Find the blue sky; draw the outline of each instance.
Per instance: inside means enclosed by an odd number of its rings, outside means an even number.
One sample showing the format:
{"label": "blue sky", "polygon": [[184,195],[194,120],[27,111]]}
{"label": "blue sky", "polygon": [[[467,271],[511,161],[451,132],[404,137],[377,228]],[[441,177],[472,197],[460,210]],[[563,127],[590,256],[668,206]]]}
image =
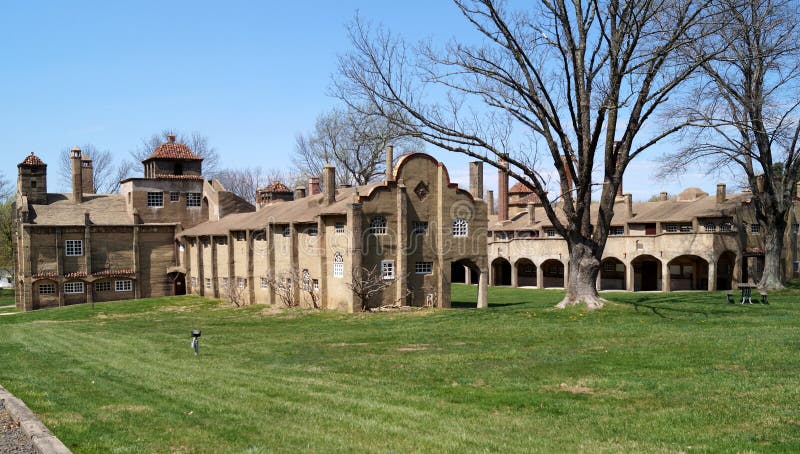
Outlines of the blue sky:
{"label": "blue sky", "polygon": [[[165,128],[203,133],[222,155],[222,167],[257,165],[267,168],[288,168],[296,134],[312,129],[316,117],[338,103],[327,95],[331,74],[336,70],[336,57],[349,49],[344,25],[357,13],[413,40],[429,36],[441,41],[465,32],[468,26],[449,1],[408,1],[396,2],[343,0],[339,1],[267,2],[100,2],[15,2],[7,5],[0,19],[0,56],[4,64],[0,76],[0,133],[4,148],[0,173],[15,181],[17,164],[32,150],[49,164],[51,192],[57,189],[57,155],[61,150],[89,142],[122,158],[140,145],[141,139]],[[698,186],[713,194],[716,178],[689,174],[677,182],[654,181],[651,158],[658,150],[629,165],[624,186],[638,201],[664,190],[674,194],[684,186]],[[430,147],[426,150],[447,164],[452,178],[463,185],[467,183],[467,159]],[[496,188],[496,172],[486,169],[486,189]]]}

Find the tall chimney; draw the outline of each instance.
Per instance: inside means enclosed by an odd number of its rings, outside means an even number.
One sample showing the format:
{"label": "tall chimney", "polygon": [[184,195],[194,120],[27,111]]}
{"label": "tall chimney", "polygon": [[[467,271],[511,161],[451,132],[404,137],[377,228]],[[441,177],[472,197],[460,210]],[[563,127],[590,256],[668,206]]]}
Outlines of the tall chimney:
{"label": "tall chimney", "polygon": [[77,204],[82,202],[82,189],[83,191],[82,182],[81,159],[81,151],[78,147],[71,150],[71,162],[72,184],[73,202]]}
{"label": "tall chimney", "polygon": [[469,179],[470,188],[470,192],[475,199],[483,199],[483,161],[474,161],[469,164],[470,181]]}
{"label": "tall chimney", "polygon": [[486,200],[488,207],[488,214],[491,215],[495,215],[494,194],[493,190],[488,190],[486,193]]}
{"label": "tall chimney", "polygon": [[308,195],[313,196],[313,195],[320,194],[321,190],[320,189],[320,181],[319,177],[311,177],[308,181]]}
{"label": "tall chimney", "polygon": [[[624,195],[623,188],[623,177],[621,174],[619,185],[616,194],[617,197],[621,197]],[[621,166],[621,160],[620,162],[618,159],[616,167],[618,171],[619,170]],[[615,142],[615,146],[616,145],[620,142]]]}
{"label": "tall chimney", "polygon": [[392,145],[387,145],[385,150],[386,158],[386,183],[394,181],[393,168],[394,166],[393,147]]}
{"label": "tall chimney", "polygon": [[96,193],[93,176],[93,162],[91,158],[87,154],[83,154],[81,160],[81,164],[82,194],[92,194]]}
{"label": "tall chimney", "polygon": [[561,156],[562,164],[563,165],[566,176],[567,184],[567,190],[570,191],[572,190],[572,175],[569,161],[566,155],[562,155],[564,156]]}
{"label": "tall chimney", "polygon": [[306,194],[306,188],[302,186],[296,186],[294,193],[294,199],[296,200],[300,199],[305,198]]}
{"label": "tall chimney", "polygon": [[668,193],[666,192],[660,192],[659,200],[662,201],[667,201],[668,199]]}
{"label": "tall chimney", "polygon": [[629,218],[633,217],[632,198],[632,194],[628,193],[627,193],[622,196],[625,198],[627,211],[628,218]]}
{"label": "tall chimney", "polygon": [[527,203],[527,208],[528,212],[529,222],[531,225],[535,223],[536,219],[535,218],[535,205],[532,201]]}
{"label": "tall chimney", "polygon": [[507,174],[508,164],[502,157],[499,162],[501,167],[498,171],[498,221],[503,221],[508,220],[508,172]]}
{"label": "tall chimney", "polygon": [[716,201],[717,205],[725,202],[726,198],[726,185],[724,184],[717,184]]}
{"label": "tall chimney", "polygon": [[335,202],[336,183],[335,176],[335,167],[330,164],[326,164],[323,168],[322,182],[323,186],[324,195],[323,200],[324,205],[329,205]]}

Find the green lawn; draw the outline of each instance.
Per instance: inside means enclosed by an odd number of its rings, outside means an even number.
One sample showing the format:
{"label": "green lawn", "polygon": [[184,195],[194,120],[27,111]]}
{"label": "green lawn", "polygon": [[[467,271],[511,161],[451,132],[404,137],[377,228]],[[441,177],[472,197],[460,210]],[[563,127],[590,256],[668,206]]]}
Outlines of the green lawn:
{"label": "green lawn", "polygon": [[[552,310],[562,292],[491,288],[489,311],[463,309],[352,315],[326,311],[272,311],[262,306],[233,309],[211,300],[189,297],[86,305],[0,317],[0,383],[25,401],[74,452],[296,452],[300,451],[451,452],[577,452],[800,451],[800,310],[798,289],[770,296],[771,305],[727,305],[723,293],[604,294],[616,302],[595,313]],[[200,357],[190,354],[190,329],[202,328]],[[474,301],[475,287],[454,286],[454,301]]]}
{"label": "green lawn", "polygon": [[13,312],[17,312],[16,308],[14,307],[15,303],[14,297],[14,293],[13,289],[0,289],[0,314]]}

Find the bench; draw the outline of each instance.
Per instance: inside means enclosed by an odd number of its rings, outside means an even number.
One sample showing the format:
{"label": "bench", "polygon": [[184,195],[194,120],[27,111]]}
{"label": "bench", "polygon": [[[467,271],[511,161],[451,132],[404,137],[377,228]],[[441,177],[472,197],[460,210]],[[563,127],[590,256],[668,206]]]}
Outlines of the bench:
{"label": "bench", "polygon": [[760,297],[761,295],[761,300],[762,304],[768,305],[768,292],[766,291],[759,291]]}

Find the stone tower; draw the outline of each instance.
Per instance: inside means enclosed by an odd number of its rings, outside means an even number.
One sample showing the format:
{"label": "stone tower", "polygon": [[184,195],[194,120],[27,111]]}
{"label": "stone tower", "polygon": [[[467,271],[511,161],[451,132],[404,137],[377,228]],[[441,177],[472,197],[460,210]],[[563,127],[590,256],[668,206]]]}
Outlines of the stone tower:
{"label": "stone tower", "polygon": [[47,184],[47,165],[38,157],[33,152],[18,164],[18,179],[17,186],[18,192],[27,197],[30,204],[46,204]]}

